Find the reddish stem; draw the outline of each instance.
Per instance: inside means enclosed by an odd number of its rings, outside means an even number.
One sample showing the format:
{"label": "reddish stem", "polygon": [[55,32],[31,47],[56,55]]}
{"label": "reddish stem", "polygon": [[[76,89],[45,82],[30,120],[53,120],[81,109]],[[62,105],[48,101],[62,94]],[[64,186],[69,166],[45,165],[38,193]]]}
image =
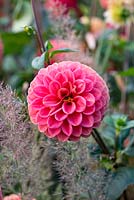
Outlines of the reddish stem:
{"label": "reddish stem", "polygon": [[45,52],[45,48],[42,35],[41,31],[40,22],[40,18],[39,20],[40,13],[39,13],[41,10],[41,6],[40,8],[39,2],[36,1],[38,0],[31,0],[32,7],[35,20],[37,31],[36,30],[37,34],[37,39],[39,43],[40,48],[42,53]]}

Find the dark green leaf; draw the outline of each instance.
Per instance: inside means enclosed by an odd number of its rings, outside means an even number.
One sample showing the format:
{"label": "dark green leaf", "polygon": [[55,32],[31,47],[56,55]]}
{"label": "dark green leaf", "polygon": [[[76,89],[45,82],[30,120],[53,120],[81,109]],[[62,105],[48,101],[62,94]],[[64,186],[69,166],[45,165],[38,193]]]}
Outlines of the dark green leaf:
{"label": "dark green leaf", "polygon": [[111,184],[110,184],[107,192],[107,196],[109,200],[115,200],[120,197],[123,192],[129,185],[134,184],[134,168],[128,167],[121,167],[123,168],[119,168],[115,173],[112,180],[111,179]]}

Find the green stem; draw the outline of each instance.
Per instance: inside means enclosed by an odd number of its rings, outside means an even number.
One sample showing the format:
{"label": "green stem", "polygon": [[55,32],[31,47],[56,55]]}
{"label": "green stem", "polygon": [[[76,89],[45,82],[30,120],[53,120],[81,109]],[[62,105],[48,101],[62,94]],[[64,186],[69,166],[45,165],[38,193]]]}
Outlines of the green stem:
{"label": "green stem", "polygon": [[42,35],[41,32],[41,30],[38,15],[39,17],[38,9],[39,11],[39,5],[37,4],[37,0],[31,0],[31,3],[32,7],[35,20],[37,31],[36,29],[37,35],[37,39],[39,43],[40,48],[42,53],[45,52],[45,48]]}
{"label": "green stem", "polygon": [[110,154],[109,150],[102,139],[99,133],[96,129],[93,129],[92,134],[93,137],[97,143],[98,143],[104,154],[109,154],[110,156]]}

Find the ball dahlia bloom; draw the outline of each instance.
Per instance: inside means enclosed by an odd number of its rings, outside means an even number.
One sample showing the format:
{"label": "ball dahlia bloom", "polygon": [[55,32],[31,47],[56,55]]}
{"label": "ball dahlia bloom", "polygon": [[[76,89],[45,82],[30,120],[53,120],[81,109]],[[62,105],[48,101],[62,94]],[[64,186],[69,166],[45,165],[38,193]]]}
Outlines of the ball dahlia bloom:
{"label": "ball dahlia bloom", "polygon": [[15,194],[11,194],[11,195],[4,197],[3,200],[21,200],[21,197],[20,196]]}
{"label": "ball dahlia bloom", "polygon": [[109,94],[108,89],[103,79],[91,68],[85,65],[78,62],[64,61],[59,63],[55,63],[47,67],[40,70],[37,75],[31,83],[28,91],[28,95],[27,99],[28,103],[28,108],[31,121],[38,126],[39,131],[44,133],[47,137],[52,138],[56,138],[60,141],[64,142],[68,140],[77,141],[81,137],[88,137],[91,133],[92,129],[98,127],[103,117],[107,107],[109,100]]}

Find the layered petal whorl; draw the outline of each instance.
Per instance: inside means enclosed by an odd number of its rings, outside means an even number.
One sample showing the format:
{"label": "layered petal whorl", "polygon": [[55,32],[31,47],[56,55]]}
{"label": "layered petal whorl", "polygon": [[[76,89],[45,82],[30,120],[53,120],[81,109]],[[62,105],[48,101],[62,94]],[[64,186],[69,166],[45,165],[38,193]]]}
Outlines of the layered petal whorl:
{"label": "layered petal whorl", "polygon": [[81,137],[87,137],[91,134],[92,128],[98,127],[103,117],[109,102],[109,92],[105,82],[93,69],[89,67],[78,62],[64,61],[65,62],[55,63],[47,67],[40,70],[37,75],[31,83],[28,92],[28,98],[27,96],[29,114],[32,122],[38,125],[39,131],[44,133],[47,137],[52,138],[56,138],[60,141],[65,141],[70,140],[77,141]]}

